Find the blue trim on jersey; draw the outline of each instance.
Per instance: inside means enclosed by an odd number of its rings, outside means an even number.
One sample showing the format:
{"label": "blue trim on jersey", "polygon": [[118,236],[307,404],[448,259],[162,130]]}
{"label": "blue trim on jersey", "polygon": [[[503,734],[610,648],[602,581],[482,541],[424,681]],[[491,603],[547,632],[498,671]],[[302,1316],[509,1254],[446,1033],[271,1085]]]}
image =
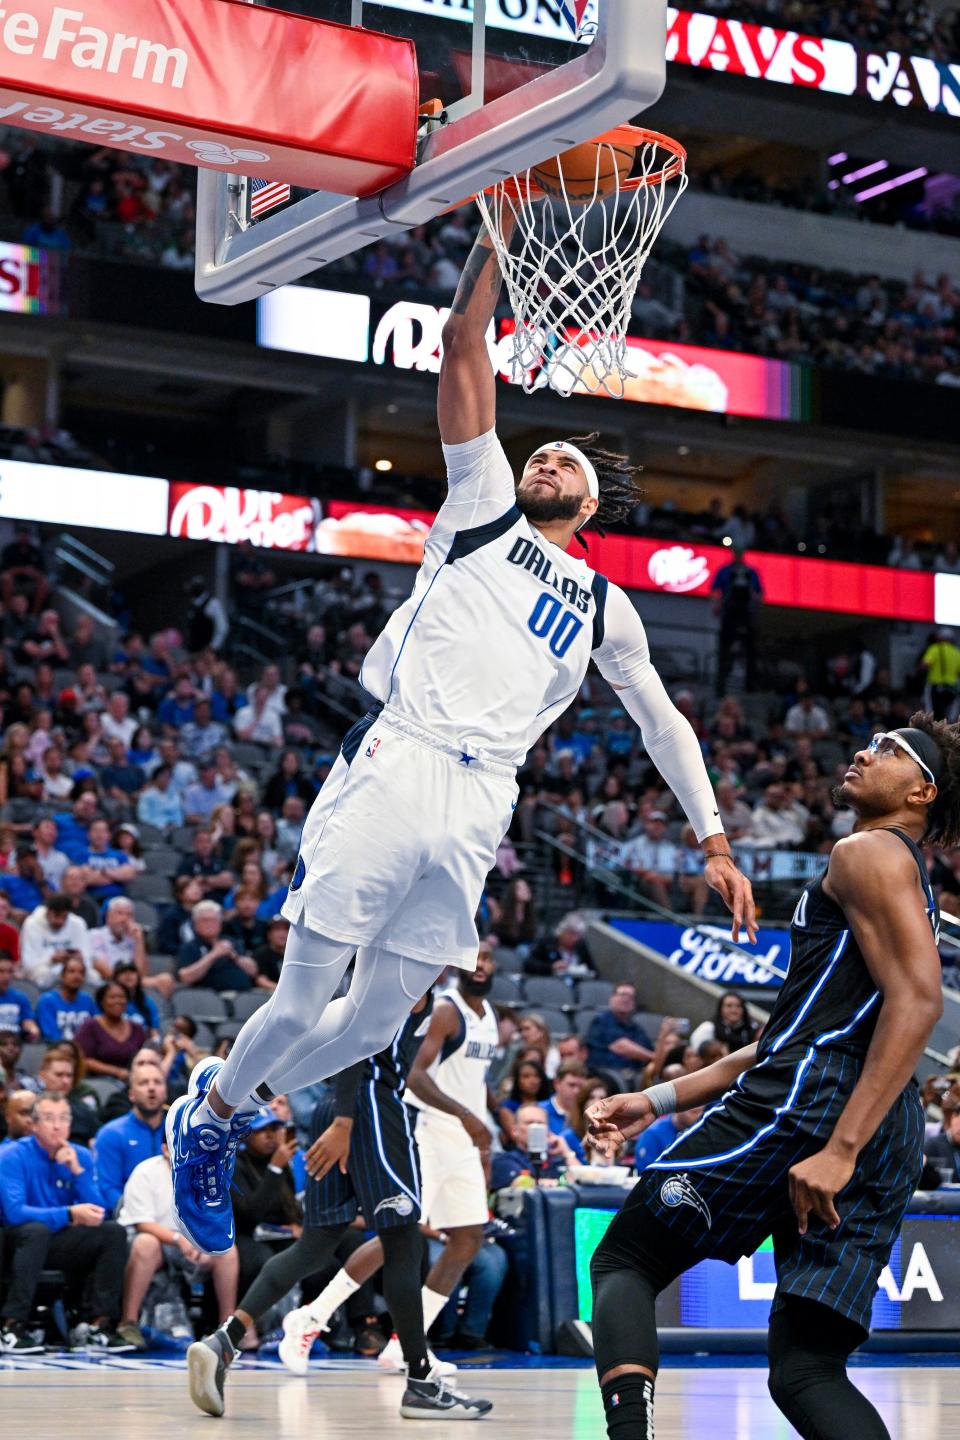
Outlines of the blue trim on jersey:
{"label": "blue trim on jersey", "polygon": [[466,1038],[466,1019],[460,1008],[455,1002],[444,996],[440,998],[446,1000],[448,1004],[452,1005],[458,1017],[459,1027],[455,1035],[447,1038],[444,1042],[439,1059],[440,1064],[446,1061],[463,1045]]}
{"label": "blue trim on jersey", "polygon": [[388,691],[388,699],[392,692],[395,673],[401,657],[404,646],[426,600],[443,567],[441,565],[435,572],[406,629],[391,670]]}
{"label": "blue trim on jersey", "polygon": [[443,565],[449,565],[474,553],[485,545],[505,534],[523,517],[515,503],[506,513],[484,524],[455,533]]}
{"label": "blue trim on jersey", "polygon": [[375,701],[371,704],[369,711],[348,730],[341,744],[341,753],[349,767],[358,752],[364,736],[375,723],[383,709],[383,702]]}
{"label": "blue trim on jersey", "polygon": [[591,588],[595,604],[595,614],[593,622],[592,650],[596,650],[603,642],[605,630],[605,607],[608,591],[608,580],[603,574],[595,573]]}
{"label": "blue trim on jersey", "polygon": [[384,1169],[391,1178],[416,1206],[420,1208],[420,1196],[410,1191],[390,1165],[386,1155],[382,1137],[375,1082],[371,1079],[369,1083],[369,1090],[370,1104],[378,1153]]}
{"label": "blue trim on jersey", "polygon": [[793,1021],[786,1031],[773,1042],[769,1051],[771,1055],[777,1053],[796,1031],[820,992],[828,981],[843,954],[850,935],[849,930],[844,930],[827,966],[795,1016]]}
{"label": "blue trim on jersey", "polygon": [[579,694],[576,690],[558,700],[551,702],[540,710],[537,714],[537,717],[562,704],[568,704]]}

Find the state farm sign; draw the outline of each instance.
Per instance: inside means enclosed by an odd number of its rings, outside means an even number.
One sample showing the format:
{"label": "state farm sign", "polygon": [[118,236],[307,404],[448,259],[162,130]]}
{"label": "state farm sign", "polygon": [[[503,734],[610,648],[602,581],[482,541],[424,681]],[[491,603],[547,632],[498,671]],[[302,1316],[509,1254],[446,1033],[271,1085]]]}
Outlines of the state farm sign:
{"label": "state farm sign", "polygon": [[294,551],[310,551],[315,548],[314,535],[320,516],[320,503],[307,498],[275,492],[176,482],[170,484],[169,536],[176,538],[231,544],[250,543],[253,547]]}
{"label": "state farm sign", "polygon": [[928,58],[854,46],[848,42],[807,35],[770,25],[754,25],[742,21],[670,8],[668,12],[667,58],[670,62],[841,95],[925,109],[960,117],[960,67]]}

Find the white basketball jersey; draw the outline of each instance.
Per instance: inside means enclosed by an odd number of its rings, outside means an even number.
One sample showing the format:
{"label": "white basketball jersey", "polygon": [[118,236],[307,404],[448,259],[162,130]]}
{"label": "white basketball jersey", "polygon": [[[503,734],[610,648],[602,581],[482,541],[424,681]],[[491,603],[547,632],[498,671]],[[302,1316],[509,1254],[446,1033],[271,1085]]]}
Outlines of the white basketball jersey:
{"label": "white basketball jersey", "polygon": [[518,765],[539,735],[576,698],[593,650],[601,644],[607,581],[544,538],[517,509],[514,475],[494,432],[462,445],[444,447],[448,468],[448,496],[428,535],[423,563],[410,599],[397,609],[366,657],[359,680],[380,701],[468,753]]}
{"label": "white basketball jersey", "polygon": [[[496,1013],[488,1000],[484,999],[482,1015],[477,1015],[458,990],[453,990],[440,998],[455,1005],[460,1017],[460,1027],[447,1042],[427,1071],[443,1093],[482,1119],[487,1113],[487,1073],[499,1050],[499,1028]],[[405,1098],[419,1108],[440,1119],[454,1118],[434,1109],[408,1091]]]}

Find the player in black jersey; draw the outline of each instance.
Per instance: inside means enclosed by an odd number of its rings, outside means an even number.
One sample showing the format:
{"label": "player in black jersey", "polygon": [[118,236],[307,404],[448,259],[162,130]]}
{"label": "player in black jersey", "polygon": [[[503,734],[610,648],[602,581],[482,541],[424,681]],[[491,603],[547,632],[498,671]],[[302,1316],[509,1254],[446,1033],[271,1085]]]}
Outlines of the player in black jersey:
{"label": "player in black jersey", "polygon": [[301,1280],[327,1267],[349,1225],[360,1212],[378,1238],[358,1248],[313,1304],[285,1316],[281,1358],[294,1373],[306,1374],[313,1341],[325,1326],[313,1309],[319,1304],[326,1319],[368,1278],[383,1266],[383,1290],[403,1351],[408,1380],[399,1411],[407,1419],[477,1419],[492,1410],[492,1402],[464,1397],[442,1378],[455,1367],[440,1365],[426,1347],[420,1284],[426,1253],[420,1231],[420,1175],[412,1122],[402,1097],[409,1071],[432,1013],[432,991],[415,1003],[405,1024],[387,1049],[335,1076],[333,1099],[320,1101],[312,1118],[304,1231],[296,1243],[269,1260],[226,1322],[187,1350],[189,1393],[195,1405],[210,1415],[223,1416],[225,1377],[246,1331]]}
{"label": "player in black jersey", "polygon": [[773,1233],[778,1283],[769,1326],[770,1393],[804,1440],[890,1440],[880,1415],[847,1378],[846,1361],[867,1335],[873,1294],[921,1171],[924,1117],[913,1072],[942,1010],[937,910],[919,843],[960,843],[960,728],[919,712],[905,728],[877,737],[855,756],[836,797],[857,813],[853,833],[834,846],[825,876],[804,888],[792,919],[790,969],[760,1041],[672,1084],[599,1102],[587,1111],[592,1138],[611,1153],[663,1114],[707,1104],[707,1112],[644,1172],[593,1257],[594,1345],[610,1440],[648,1440],[653,1434],[653,1388],[658,1365],[655,1296],[678,1275],[706,1257],[734,1262]]}

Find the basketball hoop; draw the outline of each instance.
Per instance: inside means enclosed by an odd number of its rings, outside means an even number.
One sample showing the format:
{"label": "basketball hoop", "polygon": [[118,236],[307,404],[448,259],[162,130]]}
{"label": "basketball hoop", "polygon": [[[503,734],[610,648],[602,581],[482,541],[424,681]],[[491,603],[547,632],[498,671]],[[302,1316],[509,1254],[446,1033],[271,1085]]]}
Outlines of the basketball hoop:
{"label": "basketball hoop", "polygon": [[[591,187],[571,199],[562,166],[557,167],[559,190],[551,199],[537,182],[535,167],[502,181],[475,198],[495,246],[515,316],[513,375],[528,394],[547,385],[564,396],[578,390],[622,399],[629,373],[626,333],[642,268],[660,231],[687,184],[686,151],[679,142],[655,132],[626,124],[596,139],[596,173]],[[636,148],[636,174],[624,180],[616,162],[624,147]]]}

